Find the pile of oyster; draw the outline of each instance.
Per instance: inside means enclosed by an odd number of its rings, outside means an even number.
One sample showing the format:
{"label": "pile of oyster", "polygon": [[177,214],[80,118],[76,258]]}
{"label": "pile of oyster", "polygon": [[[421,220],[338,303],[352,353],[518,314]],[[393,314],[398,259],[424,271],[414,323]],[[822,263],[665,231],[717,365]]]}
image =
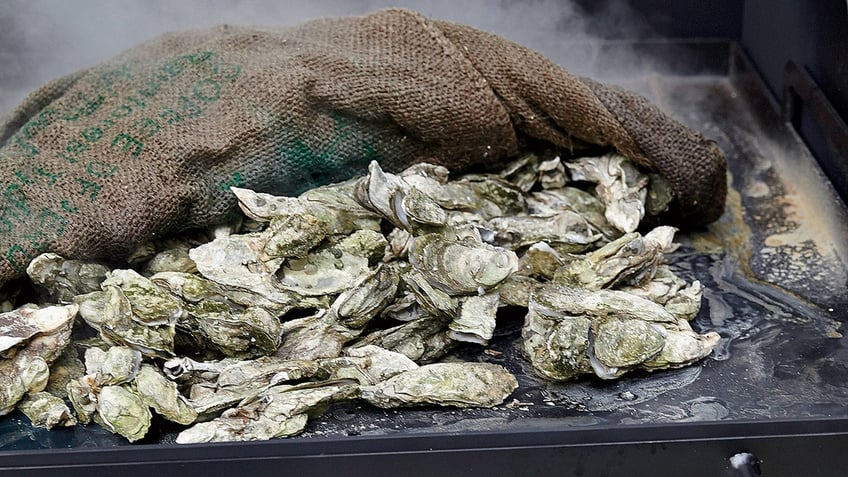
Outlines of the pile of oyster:
{"label": "pile of oyster", "polygon": [[17,407],[37,425],[49,427],[95,422],[133,442],[147,435],[154,414],[187,427],[177,436],[178,443],[266,439],[296,434],[334,402],[358,399],[382,408],[422,405],[493,407],[502,403],[518,386],[516,378],[502,366],[482,362],[438,361],[460,343],[484,349],[496,329],[499,309],[523,307],[527,314],[518,345],[540,377],[565,381],[589,374],[609,380],[632,370],[654,370],[686,366],[708,355],[720,339],[716,333],[697,334],[688,323],[699,311],[703,286],[678,278],[662,258],[673,249],[674,228],[661,225],[643,235],[636,231],[645,216],[661,213],[672,198],[662,177],[642,173],[620,154],[567,161],[524,156],[499,173],[468,175],[450,181],[448,169],[423,162],[395,175],[372,163],[366,176],[308,191],[298,197],[281,197],[232,188],[246,217],[238,226],[217,228],[206,240],[193,236],[147,244],[135,252],[130,268],[116,269],[44,253],[33,261],[27,272],[56,305],[27,305],[0,315],[0,413]]}

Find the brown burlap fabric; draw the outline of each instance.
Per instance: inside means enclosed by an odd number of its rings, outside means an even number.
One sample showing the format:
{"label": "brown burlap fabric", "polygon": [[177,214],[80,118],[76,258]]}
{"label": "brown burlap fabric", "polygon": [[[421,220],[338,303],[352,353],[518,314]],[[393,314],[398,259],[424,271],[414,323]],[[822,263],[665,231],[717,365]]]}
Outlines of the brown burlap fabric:
{"label": "brown burlap fabric", "polygon": [[639,96],[571,75],[540,55],[504,39],[463,25],[429,20],[408,10],[388,10],[361,17],[320,20],[283,30],[226,27],[164,35],[128,51],[110,61],[43,86],[0,124],[0,281],[20,275],[32,257],[47,250],[68,256],[121,258],[143,241],[179,230],[221,222],[238,211],[229,186],[236,185],[279,194],[297,194],[306,188],[360,174],[374,158],[391,171],[425,159],[457,169],[476,163],[500,161],[516,154],[528,137],[571,150],[589,144],[611,147],[668,177],[676,195],[675,217],[684,224],[702,224],[716,219],[722,211],[725,193],[725,160],[718,149],[699,134],[676,123]]}

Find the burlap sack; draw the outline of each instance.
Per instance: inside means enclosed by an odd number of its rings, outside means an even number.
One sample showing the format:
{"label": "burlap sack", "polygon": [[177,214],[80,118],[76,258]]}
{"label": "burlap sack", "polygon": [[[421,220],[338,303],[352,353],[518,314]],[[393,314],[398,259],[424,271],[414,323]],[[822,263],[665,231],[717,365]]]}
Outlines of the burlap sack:
{"label": "burlap sack", "polygon": [[0,281],[21,275],[31,258],[46,250],[72,257],[121,258],[143,241],[179,230],[221,222],[238,210],[228,187],[234,185],[280,194],[296,194],[309,187],[351,177],[375,159],[392,171],[426,159],[458,169],[475,163],[501,161],[516,154],[528,138],[575,150],[587,144],[609,146],[668,177],[676,195],[673,213],[679,224],[702,224],[716,219],[722,211],[725,193],[725,159],[713,143],[669,118],[638,95],[574,76],[529,49],[466,26],[428,19],[411,11],[385,10],[367,16],[321,20],[284,30],[231,27],[167,34],[130,50],[108,62],[44,85],[0,124],[0,193]]}

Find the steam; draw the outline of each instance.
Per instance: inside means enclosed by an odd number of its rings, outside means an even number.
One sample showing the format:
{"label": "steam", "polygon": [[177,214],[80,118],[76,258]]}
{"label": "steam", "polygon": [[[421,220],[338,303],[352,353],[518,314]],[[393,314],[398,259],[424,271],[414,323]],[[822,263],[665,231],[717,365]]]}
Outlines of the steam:
{"label": "steam", "polygon": [[566,68],[578,74],[592,75],[598,52],[590,46],[596,38],[645,36],[644,23],[622,2],[584,2],[590,10],[583,7],[579,1],[539,0],[429,0],[364,0],[353,2],[342,0],[194,0],[188,1],[152,0],[5,0],[0,3],[0,115],[12,109],[32,90],[49,80],[101,62],[132,46],[168,31],[206,27],[224,23],[245,25],[288,26],[319,17],[361,14],[381,8],[396,6],[414,9],[429,17],[464,23],[501,35],[542,52]]}

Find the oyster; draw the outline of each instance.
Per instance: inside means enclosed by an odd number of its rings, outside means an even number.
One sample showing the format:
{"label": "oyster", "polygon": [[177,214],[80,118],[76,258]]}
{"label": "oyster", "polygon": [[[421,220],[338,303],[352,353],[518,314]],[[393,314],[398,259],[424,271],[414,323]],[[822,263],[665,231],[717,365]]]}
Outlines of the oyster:
{"label": "oyster", "polygon": [[277,358],[286,359],[305,359],[309,360],[339,356],[342,348],[353,336],[348,328],[338,324],[325,310],[321,310],[314,315],[298,319],[291,320],[283,323],[283,338],[279,347],[274,354]]}
{"label": "oyster", "polygon": [[499,173],[499,176],[510,182],[522,191],[526,193],[530,191],[536,183],[538,175],[538,171],[539,159],[536,155],[531,153],[523,156],[507,164],[505,168]]}
{"label": "oyster", "polygon": [[134,271],[128,270],[113,270],[101,286],[104,290],[115,287],[120,288],[121,292],[130,305],[131,319],[145,326],[172,325],[181,317],[184,312],[180,300],[161,290],[148,279]]}
{"label": "oyster", "polygon": [[351,345],[351,349],[371,345],[375,345],[388,350],[397,352],[404,355],[417,363],[425,363],[433,361],[443,356],[455,346],[456,342],[448,337],[448,333],[446,329],[446,323],[441,317],[431,316],[425,316],[418,319],[393,327],[382,330],[376,330],[366,335]]}
{"label": "oyster", "polygon": [[378,232],[362,230],[314,250],[302,258],[287,260],[277,273],[278,282],[277,287],[294,292],[300,295],[311,296],[338,294],[347,289],[351,284],[368,272],[370,264],[382,259],[387,245],[386,239]]}
{"label": "oyster", "polygon": [[186,244],[164,250],[153,256],[144,266],[144,271],[147,276],[165,272],[171,272],[192,273],[196,272],[196,265],[189,255],[190,246]]}
{"label": "oyster", "polygon": [[689,329],[668,330],[664,346],[658,355],[642,363],[641,367],[650,371],[660,369],[677,368],[689,365],[709,355],[719,342],[721,338],[716,332],[710,332],[700,335]]}
{"label": "oyster", "polygon": [[356,200],[363,206],[379,214],[397,227],[413,232],[420,230],[426,230],[433,227],[440,228],[445,222],[445,214],[443,209],[435,202],[426,195],[406,182],[403,177],[384,172],[376,161],[369,163],[368,174],[357,181],[355,191]]}
{"label": "oyster", "polygon": [[133,388],[143,403],[150,407],[157,413],[170,421],[185,425],[193,423],[197,418],[197,413],[183,396],[179,392],[175,383],[169,380],[156,368],[148,364],[143,364],[139,370],[133,381]]}
{"label": "oyster", "polygon": [[15,358],[0,362],[0,416],[4,415],[13,410],[15,405],[27,394],[42,391],[46,386],[49,375],[48,363],[41,356],[21,356],[20,352]]}
{"label": "oyster", "polygon": [[654,276],[662,254],[671,251],[672,242],[676,229],[668,226],[662,226],[654,229],[643,237],[635,232],[625,235],[599,249],[574,259],[557,269],[553,277],[554,282],[575,287],[597,290],[598,289],[627,285],[640,286],[650,281]]}
{"label": "oyster", "polygon": [[502,283],[498,288],[501,303],[505,305],[527,308],[529,305],[531,295],[543,286],[543,282],[529,276],[514,274]]}
{"label": "oyster", "polygon": [[374,346],[367,346],[348,350],[344,356],[322,360],[319,364],[323,376],[330,380],[352,380],[362,385],[372,385],[408,370],[418,368],[417,364],[404,355]]}
{"label": "oyster", "polygon": [[116,385],[126,383],[134,379],[139,371],[142,355],[138,350],[122,346],[113,346],[107,352],[97,348],[90,348],[85,351],[85,360],[86,374],[95,376],[95,380],[99,386],[106,385]]}
{"label": "oyster", "polygon": [[668,266],[662,264],[657,266],[652,280],[639,286],[623,286],[618,289],[662,305],[666,303],[682,289],[686,286],[686,282],[671,271]]}
{"label": "oyster", "polygon": [[503,402],[518,386],[516,378],[501,366],[487,363],[435,363],[422,366],[399,374],[375,385],[361,387],[361,398],[373,405],[383,408],[432,404],[445,406],[466,407],[493,407]]}
{"label": "oyster", "polygon": [[148,407],[144,402],[141,397],[125,386],[106,386],[100,389],[97,399],[97,412],[94,418],[111,432],[124,436],[129,442],[134,442],[144,437],[149,429],[151,422],[152,416]]}
{"label": "oyster", "polygon": [[544,278],[549,280],[554,277],[557,271],[565,263],[565,259],[558,252],[545,242],[539,242],[530,246],[521,258],[522,261],[525,265],[523,272],[536,277]]}
{"label": "oyster", "polygon": [[110,294],[103,291],[95,291],[86,294],[74,296],[73,303],[79,307],[78,313],[80,317],[90,326],[95,329],[99,330],[105,315],[106,304]]}
{"label": "oyster", "polygon": [[[49,375],[49,365],[59,357],[70,342],[73,319],[78,309],[76,304],[43,308],[41,313],[36,313],[37,320],[43,325],[39,331],[33,334],[27,332],[21,333],[18,326],[8,325],[7,330],[15,337],[6,339],[6,348],[0,361],[0,415],[4,415],[12,410],[17,402],[21,400],[25,394],[43,391],[48,383]],[[8,316],[25,317],[31,311],[36,311],[29,307],[22,307],[18,312]],[[20,338],[21,334],[30,336],[24,342]]]}
{"label": "oyster", "polygon": [[67,346],[61,355],[49,366],[50,374],[48,382],[45,390],[51,394],[60,398],[67,398],[66,385],[72,380],[82,377],[85,373],[85,365],[78,357],[78,352],[75,346]]}
{"label": "oyster", "polygon": [[568,287],[547,282],[536,290],[536,298],[540,305],[566,313],[577,315],[583,314],[593,318],[604,318],[612,316],[642,320],[652,322],[676,323],[677,319],[662,306],[650,301],[622,291],[614,290],[591,290]]}
{"label": "oyster", "polygon": [[34,426],[50,429],[57,427],[68,427],[76,425],[77,422],[70,410],[62,399],[47,392],[36,392],[29,395],[19,403],[18,409],[28,417]]}
{"label": "oyster", "polygon": [[431,284],[452,295],[461,294],[482,293],[493,288],[518,269],[518,259],[513,251],[480,243],[450,240],[437,233],[414,237],[409,256],[410,262],[417,271],[424,275]]}
{"label": "oyster", "polygon": [[305,385],[282,385],[271,387],[262,391],[253,398],[244,400],[238,407],[226,411],[219,417],[207,422],[199,423],[181,432],[177,437],[176,442],[181,444],[188,443],[261,440],[293,435],[303,431],[309,416],[319,415],[332,403],[357,397],[359,387],[354,384],[331,384],[310,383]]}
{"label": "oyster", "polygon": [[659,325],[635,319],[621,319],[611,318],[595,323],[589,335],[591,347],[589,354],[589,360],[596,375],[604,379],[610,379],[620,376],[628,369],[644,362],[658,355],[664,347],[667,335],[666,331]]}
{"label": "oyster", "polygon": [[541,162],[538,167],[539,177],[539,181],[543,189],[563,188],[567,182],[567,178],[565,173],[565,169],[559,157],[552,158],[554,159]]}
{"label": "oyster", "polygon": [[78,421],[86,425],[92,421],[97,410],[97,394],[99,394],[99,388],[93,375],[86,375],[76,379],[69,381],[66,386],[66,391],[69,399],[76,413]]}
{"label": "oyster", "polygon": [[633,369],[642,368],[651,370],[688,364],[709,354],[718,341],[718,335],[711,333],[699,335],[693,331],[686,320],[674,316],[658,304],[620,291],[572,289],[552,284],[546,284],[538,287],[531,297],[522,337],[523,350],[537,372],[551,379],[566,380],[591,372],[604,379],[613,379]]}
{"label": "oyster", "polygon": [[299,198],[273,196],[269,194],[259,193],[246,189],[231,187],[243,212],[250,218],[265,222],[271,222],[276,218],[295,217],[309,215],[320,223],[319,228],[327,234],[348,234],[357,230],[379,230],[379,216],[359,205],[353,197],[353,180],[343,183],[319,187],[305,192]]}
{"label": "oyster", "polygon": [[70,260],[53,253],[44,253],[34,258],[27,267],[27,274],[33,282],[45,288],[52,299],[65,303],[71,302],[76,295],[92,292],[100,289],[100,283],[106,278],[109,268],[101,264],[77,260]]}
{"label": "oyster", "polygon": [[[282,262],[282,259],[276,259],[265,262],[262,257],[263,242],[258,234],[246,234],[221,237],[190,250],[189,255],[196,264],[199,273],[205,278],[217,284],[222,291],[226,289],[237,291],[237,294],[250,304],[255,304],[280,313],[285,313],[292,309],[301,301],[301,297],[296,293],[278,288],[274,274]],[[225,294],[237,303],[244,303],[231,293]]]}
{"label": "oyster", "polygon": [[459,304],[457,299],[441,289],[436,287],[421,273],[417,271],[412,271],[404,274],[402,278],[418,305],[429,314],[441,316],[451,319],[456,316]]}
{"label": "oyster", "polygon": [[65,306],[54,306],[39,308],[33,305],[25,305],[12,311],[0,314],[0,353],[6,352],[12,348],[26,342],[38,334],[50,334],[69,324],[72,320],[78,309],[75,305]]}
{"label": "oyster", "polygon": [[497,245],[514,249],[522,247],[543,241],[566,252],[583,252],[604,236],[582,216],[566,209],[554,215],[545,217],[525,215],[493,218],[485,222],[485,226],[496,232],[493,242]]}
{"label": "oyster", "polygon": [[[101,335],[109,344],[125,346],[135,349],[147,356],[169,357],[173,355],[175,328],[174,324],[150,325],[134,319],[133,306],[120,287],[112,285],[104,285],[105,303],[102,320],[99,324]],[[182,312],[182,307],[180,307],[180,315]]]}
{"label": "oyster", "polygon": [[529,215],[543,217],[553,216],[563,211],[570,211],[578,214],[584,218],[588,224],[598,231],[603,234],[604,238],[611,240],[620,236],[622,232],[610,224],[605,217],[605,206],[595,195],[575,187],[567,186],[566,187],[536,191],[529,194],[527,201]]}
{"label": "oyster", "polygon": [[538,302],[537,299],[543,299],[544,294],[531,294],[522,332],[522,350],[537,372],[546,378],[558,381],[569,380],[592,370],[587,353],[589,346],[590,319],[584,316],[575,316],[564,313]]}
{"label": "oyster", "polygon": [[[204,377],[191,384],[189,396],[191,406],[199,415],[207,417],[217,415],[223,410],[257,394],[268,386],[311,378],[318,372],[319,366],[315,361],[297,360],[285,360],[274,357],[264,357],[254,360],[237,361],[231,360],[223,360],[216,362],[196,362],[183,358],[182,363],[175,363],[173,359],[165,364],[165,372],[168,376],[181,381],[193,381],[187,374],[200,373]],[[175,377],[175,370],[181,369],[179,376]]]}
{"label": "oyster", "polygon": [[499,296],[497,292],[491,292],[480,296],[470,296],[463,298],[460,302],[460,307],[458,315],[448,326],[449,330],[448,335],[451,339],[485,345],[492,338],[496,324],[496,315],[499,302]]}
{"label": "oyster", "polygon": [[700,309],[704,288],[699,281],[695,280],[692,284],[682,289],[666,301],[664,305],[666,309],[675,316],[688,321],[694,319]]}
{"label": "oyster", "polygon": [[573,181],[589,181],[597,184],[595,189],[599,197],[604,203],[606,207],[605,216],[610,223],[623,232],[627,233],[635,231],[645,213],[645,203],[649,180],[648,176],[639,172],[633,164],[623,156],[618,154],[609,154],[596,158],[583,158],[565,163]]}
{"label": "oyster", "polygon": [[374,271],[362,276],[345,291],[340,294],[330,307],[330,313],[338,323],[348,328],[355,329],[361,329],[375,316],[383,310],[395,297],[400,281],[399,271],[396,267],[380,265]]}
{"label": "oyster", "polygon": [[215,301],[205,301],[200,303],[186,306],[187,314],[178,325],[181,335],[188,335],[186,339],[202,341],[203,347],[216,350],[230,357],[254,357],[273,353],[280,346],[282,329],[279,319],[261,307],[251,307],[236,313],[228,305]]}

